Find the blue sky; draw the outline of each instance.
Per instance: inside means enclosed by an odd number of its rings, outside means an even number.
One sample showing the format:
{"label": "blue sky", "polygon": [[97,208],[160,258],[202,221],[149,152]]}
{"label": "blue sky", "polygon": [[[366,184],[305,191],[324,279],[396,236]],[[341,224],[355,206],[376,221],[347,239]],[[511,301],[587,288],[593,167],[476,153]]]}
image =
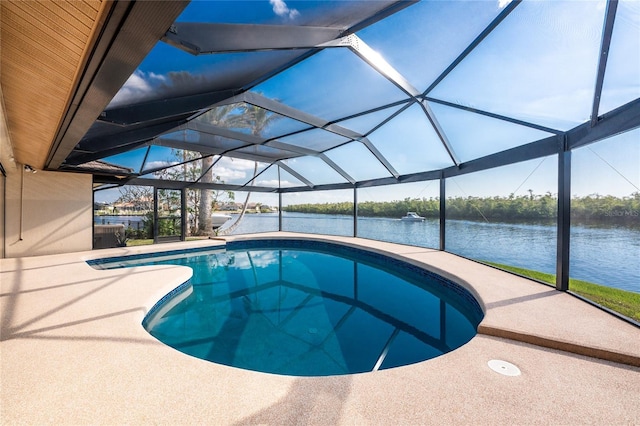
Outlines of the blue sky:
{"label": "blue sky", "polygon": [[[428,95],[436,98],[501,114],[565,131],[589,119],[606,2],[597,0],[544,2],[526,0]],[[498,14],[505,3],[497,0],[480,1],[428,1],[419,3],[361,31],[358,35],[420,90],[424,90],[477,34]],[[402,99],[406,96],[347,49],[324,51],[258,86],[256,92],[329,120]],[[170,92],[186,79],[206,84],[210,75],[231,72],[245,60],[266,57],[274,52],[193,56],[160,42],[143,62],[114,100],[114,105]],[[622,196],[637,191],[640,186],[640,133],[634,131],[574,152],[574,194],[605,193]],[[400,173],[432,170],[452,164],[418,107],[412,107],[368,137]],[[465,161],[545,137],[544,132],[434,104],[433,109],[459,158]],[[640,96],[640,1],[620,1],[603,91],[601,112],[608,111]],[[222,2],[194,1],[178,20],[197,21],[301,25],[313,18],[315,8],[329,10],[338,3],[324,2],[258,1]],[[456,188],[470,195],[507,195],[513,191],[556,192],[556,159],[549,158],[456,179]],[[389,175],[371,155],[362,155],[361,144],[355,144],[326,154],[340,166],[351,171],[358,180]],[[252,176],[253,162],[236,161],[221,163],[218,173],[226,182]],[[336,174],[331,171],[325,173],[311,160],[290,160],[289,165],[315,181],[328,184]],[[399,191],[388,187],[375,192],[391,196]],[[133,164],[138,152],[119,160]],[[377,113],[376,119],[380,120],[394,111]],[[96,199],[113,198],[108,194],[96,193]],[[159,154],[149,162],[167,161]],[[299,199],[313,199],[310,194],[300,194]],[[322,201],[331,194],[317,194]],[[357,131],[368,131],[366,125]]]}

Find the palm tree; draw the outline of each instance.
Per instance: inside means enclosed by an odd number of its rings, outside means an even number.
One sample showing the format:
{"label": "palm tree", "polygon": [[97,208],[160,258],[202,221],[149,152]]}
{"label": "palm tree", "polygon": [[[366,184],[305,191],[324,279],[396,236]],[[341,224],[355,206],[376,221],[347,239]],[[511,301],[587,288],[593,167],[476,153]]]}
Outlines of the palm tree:
{"label": "palm tree", "polygon": [[[280,116],[272,112],[257,106],[249,104],[245,104],[242,109],[241,120],[247,127],[251,128],[252,135],[257,136],[261,136],[264,131],[275,121],[280,118]],[[249,190],[245,199],[241,213],[233,224],[218,233],[220,235],[227,235],[232,233],[239,225],[246,211],[251,194]],[[254,167],[253,176],[250,181],[251,187],[255,184],[254,180],[257,175],[258,162],[254,160]]]}
{"label": "palm tree", "polygon": [[[212,232],[212,205],[213,203],[212,190],[208,189],[202,189],[199,203],[197,234],[201,235],[210,235]],[[210,110],[203,114],[200,119],[212,125],[220,127],[229,127],[237,121],[232,119],[232,112],[236,109],[236,105],[231,104],[218,107]],[[201,161],[201,169],[204,174],[201,177],[200,181],[204,183],[211,183],[214,181],[213,168],[213,156],[202,153],[203,157]]]}

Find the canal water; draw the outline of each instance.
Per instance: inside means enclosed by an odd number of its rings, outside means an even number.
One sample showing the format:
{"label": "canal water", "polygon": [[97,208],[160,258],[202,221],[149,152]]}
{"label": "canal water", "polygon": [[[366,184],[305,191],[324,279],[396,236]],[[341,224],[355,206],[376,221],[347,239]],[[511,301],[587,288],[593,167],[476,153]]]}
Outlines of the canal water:
{"label": "canal water", "polygon": [[[446,233],[446,250],[473,259],[499,263],[555,274],[556,244],[556,229],[555,225],[516,223],[492,223],[456,220],[447,220]],[[640,293],[640,230],[622,227],[597,228],[577,225],[571,227],[571,254],[570,277],[621,289]],[[405,222],[398,219],[380,218],[358,218],[358,236],[366,238],[432,248],[439,248],[439,224],[437,220],[426,220],[422,222]],[[348,216],[310,214],[283,212],[283,231],[353,236],[353,219]],[[246,215],[233,234],[278,231],[278,213],[264,213]],[[141,216],[103,216],[96,218],[96,223],[113,218],[111,223],[123,223],[136,229],[136,222],[143,220]],[[126,221],[114,222],[115,218]]]}

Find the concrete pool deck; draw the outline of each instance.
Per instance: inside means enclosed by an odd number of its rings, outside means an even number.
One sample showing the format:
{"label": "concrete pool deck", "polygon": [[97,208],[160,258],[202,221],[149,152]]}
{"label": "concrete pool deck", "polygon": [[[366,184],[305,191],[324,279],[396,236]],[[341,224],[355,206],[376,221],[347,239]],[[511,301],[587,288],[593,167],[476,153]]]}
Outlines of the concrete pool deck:
{"label": "concrete pool deck", "polygon": [[[222,239],[0,260],[1,361],[1,424],[272,424],[359,424],[640,424],[640,329],[578,299],[535,282],[509,274],[445,252],[355,238],[276,233],[226,238],[230,240],[272,237],[293,237],[334,241],[388,253],[427,267],[469,288],[487,312],[476,337],[461,348],[437,358],[409,366],[356,375],[310,378],[263,374],[210,363],[183,354],[155,340],[140,325],[147,311],[164,295],[191,276],[190,268],[175,266],[140,267],[112,270],[95,270],[86,263],[86,259],[225,244]],[[493,372],[486,363],[495,358],[516,364],[523,374],[513,378]]]}

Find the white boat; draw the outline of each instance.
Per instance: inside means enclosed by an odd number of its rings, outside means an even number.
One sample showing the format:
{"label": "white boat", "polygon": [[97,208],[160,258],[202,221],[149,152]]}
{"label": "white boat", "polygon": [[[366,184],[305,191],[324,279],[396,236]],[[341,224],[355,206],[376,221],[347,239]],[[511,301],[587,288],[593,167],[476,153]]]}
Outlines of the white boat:
{"label": "white boat", "polygon": [[232,218],[232,216],[225,214],[219,214],[215,213],[214,215],[213,213],[211,217],[212,221],[212,228],[215,229],[219,228],[221,226],[225,223]]}
{"label": "white boat", "polygon": [[402,221],[415,222],[420,222],[425,220],[425,218],[421,216],[420,216],[415,212],[407,212],[407,214],[401,218]]}

